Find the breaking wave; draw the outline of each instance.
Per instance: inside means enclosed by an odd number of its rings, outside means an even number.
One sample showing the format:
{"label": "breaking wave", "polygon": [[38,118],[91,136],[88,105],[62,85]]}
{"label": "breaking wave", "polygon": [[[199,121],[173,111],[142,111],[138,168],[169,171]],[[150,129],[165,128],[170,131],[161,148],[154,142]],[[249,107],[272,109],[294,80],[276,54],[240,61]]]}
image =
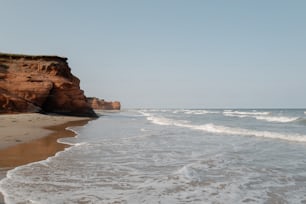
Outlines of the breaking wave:
{"label": "breaking wave", "polygon": [[248,118],[256,118],[254,119],[270,122],[275,122],[286,123],[295,121],[299,119],[298,117],[292,117],[278,116],[274,116],[270,115],[270,112],[249,112],[231,111],[227,111],[229,110],[223,112],[224,117],[225,116],[231,117]]}
{"label": "breaking wave", "polygon": [[241,128],[236,128],[218,125],[211,123],[209,123],[201,125],[195,125],[191,124],[186,121],[175,120],[163,117],[158,117],[148,113],[140,112],[145,116],[146,116],[148,120],[155,124],[160,125],[171,126],[175,126],[185,128],[189,128],[189,129],[202,131],[215,134],[237,135],[244,136],[251,136],[268,138],[273,139],[278,139],[297,142],[306,142],[306,135],[296,134],[289,134],[267,131],[263,131],[253,130]]}
{"label": "breaking wave", "polygon": [[218,111],[206,110],[182,110],[180,111],[175,111],[172,113],[183,113],[189,115],[197,115],[212,114],[216,114],[220,113]]}
{"label": "breaking wave", "polygon": [[242,115],[242,116],[247,115],[269,115],[270,113],[271,112],[266,112],[250,111],[239,111],[225,110],[224,113],[227,114]]}

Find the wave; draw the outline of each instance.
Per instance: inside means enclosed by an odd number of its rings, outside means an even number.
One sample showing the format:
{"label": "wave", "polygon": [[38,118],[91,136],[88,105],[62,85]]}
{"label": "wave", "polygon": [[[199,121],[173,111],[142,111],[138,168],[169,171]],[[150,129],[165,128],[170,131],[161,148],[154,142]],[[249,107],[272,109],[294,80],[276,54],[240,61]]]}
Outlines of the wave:
{"label": "wave", "polygon": [[306,118],[301,118],[297,119],[297,122],[304,125],[306,124]]}
{"label": "wave", "polygon": [[254,119],[270,122],[275,122],[286,123],[295,121],[299,119],[299,117],[294,117],[278,116],[274,116],[268,115],[271,113],[269,112],[249,112],[231,111],[224,111],[223,114],[225,116],[231,117],[248,118],[256,118]]}
{"label": "wave", "polygon": [[193,125],[186,122],[182,123],[181,121],[177,120],[175,120],[163,117],[157,117],[147,113],[144,113],[148,120],[155,124],[160,125],[171,126],[175,126],[185,128],[189,128],[189,129],[202,131],[215,134],[237,135],[244,136],[251,136],[268,138],[273,139],[278,139],[297,142],[306,142],[306,135],[294,134],[288,134],[266,131],[260,131],[240,128],[236,128],[218,125],[212,124],[214,123],[209,123],[201,125]]}
{"label": "wave", "polygon": [[183,177],[189,180],[197,181],[201,181],[201,175],[199,173],[199,169],[205,169],[205,167],[208,168],[205,166],[201,166],[194,164],[189,164],[185,165],[180,169],[176,172],[180,175],[181,175],[185,176]]}
{"label": "wave", "polygon": [[140,113],[144,115],[147,119],[148,120],[155,124],[160,125],[168,125],[179,126],[179,124],[185,124],[189,122],[185,120],[174,120],[163,117],[156,117],[151,114],[141,111],[139,111]]}
{"label": "wave", "polygon": [[183,109],[181,110],[175,110],[171,113],[175,114],[182,113],[189,115],[199,115],[212,114],[216,114],[220,113],[219,111],[203,110],[197,109],[199,110]]}
{"label": "wave", "polygon": [[293,117],[277,116],[270,116],[265,117],[257,116],[259,117],[254,117],[258,120],[262,120],[270,122],[278,122],[285,123],[297,121],[300,118],[298,117]]}
{"label": "wave", "polygon": [[189,127],[196,130],[202,130],[208,132],[222,134],[234,135],[251,136],[262,137],[274,139],[279,139],[291,141],[302,142],[306,142],[306,135],[292,134],[284,134],[275,132],[265,131],[259,131],[246,129],[238,128],[233,128],[224,126],[220,126],[212,124],[206,124],[204,125]]}
{"label": "wave", "polygon": [[187,114],[197,115],[212,114],[217,114],[220,112],[215,111],[201,110],[185,110],[184,113]]}
{"label": "wave", "polygon": [[246,115],[268,115],[271,113],[269,112],[260,112],[253,110],[255,111],[238,111],[226,110],[222,113],[228,114],[243,115],[241,116]]}

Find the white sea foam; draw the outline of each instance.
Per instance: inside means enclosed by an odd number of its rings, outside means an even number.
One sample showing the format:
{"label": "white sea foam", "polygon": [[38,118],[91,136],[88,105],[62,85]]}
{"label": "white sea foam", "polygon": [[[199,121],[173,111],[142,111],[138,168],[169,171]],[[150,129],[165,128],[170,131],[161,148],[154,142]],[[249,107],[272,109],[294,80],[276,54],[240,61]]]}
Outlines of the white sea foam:
{"label": "white sea foam", "polygon": [[189,164],[182,167],[182,168],[178,170],[178,173],[183,175],[186,179],[191,180],[200,180],[200,176],[197,172],[193,167],[191,164]]}
{"label": "white sea foam", "polygon": [[173,110],[172,113],[174,114],[178,114],[183,113],[189,115],[198,115],[213,114],[217,114],[221,112],[215,110],[211,110],[195,109],[180,109],[178,110]]}
{"label": "white sea foam", "polygon": [[[224,135],[255,136],[273,138],[299,136],[304,135],[293,135],[297,124],[287,124],[283,126],[279,124],[267,123],[269,130],[278,128],[281,133],[262,131],[267,127],[256,121],[242,120],[238,127],[232,127],[232,120],[226,120],[222,113],[215,117],[180,114],[176,114],[171,110],[167,112],[153,112],[149,110],[143,112],[142,116],[136,120],[132,120],[124,114],[123,117],[102,117],[94,122],[89,128],[79,130],[80,134],[85,136],[74,140],[89,142],[85,145],[74,146],[45,161],[16,168],[8,173],[8,177],[0,182],[0,186],[6,196],[6,203],[145,203],[193,203],[197,204],[206,203],[300,203],[304,201],[306,188],[303,182],[305,175],[305,164],[302,156],[304,151],[303,145],[293,143],[289,144],[272,140],[265,142],[248,138]],[[201,131],[210,133],[203,138]],[[248,129],[250,123],[257,131]],[[166,138],[164,133],[169,133],[168,128],[171,133]],[[300,133],[305,134],[302,126]],[[160,125],[151,125],[155,123]],[[292,132],[287,134],[283,132]]]}
{"label": "white sea foam", "polygon": [[278,132],[262,131],[252,130],[240,128],[236,128],[218,125],[212,124],[214,123],[209,123],[201,125],[194,125],[187,123],[181,123],[180,121],[167,118],[163,117],[157,117],[150,114],[146,113],[147,119],[153,123],[155,124],[162,125],[174,126],[186,128],[203,131],[216,134],[236,135],[247,136],[252,136],[268,138],[275,139],[280,139],[289,141],[302,142],[306,142],[306,135],[294,134],[276,133]]}
{"label": "white sea foam", "polygon": [[178,170],[175,174],[182,175],[183,175],[183,178],[188,180],[191,181],[199,181],[199,182],[203,180],[203,176],[206,176],[204,172],[206,169],[211,169],[216,168],[214,169],[223,168],[224,166],[222,159],[220,160],[216,154],[213,159],[206,160],[202,160],[190,163],[185,165]]}
{"label": "white sea foam", "polygon": [[161,125],[176,125],[174,124],[175,122],[173,120],[162,117],[159,117],[149,116],[146,118],[150,121],[151,121],[156,124]]}
{"label": "white sea foam", "polygon": [[216,111],[202,110],[185,110],[184,113],[187,114],[197,115],[212,114],[217,114],[220,112]]}
{"label": "white sea foam", "polygon": [[147,120],[148,120],[155,124],[162,125],[170,125],[179,126],[177,125],[181,123],[184,124],[189,122],[185,120],[174,120],[163,117],[159,116],[161,117],[156,117],[153,115],[146,112],[140,111],[140,113],[144,115],[145,117],[146,115]]}
{"label": "white sea foam", "polygon": [[249,112],[231,111],[224,111],[223,114],[225,116],[231,117],[248,118],[256,118],[254,119],[270,122],[276,122],[285,123],[292,122],[298,120],[298,117],[294,117],[278,116],[273,116],[268,112]]}
{"label": "white sea foam", "polygon": [[[78,143],[66,141],[65,139],[70,139],[69,137],[67,138],[60,138],[56,141],[59,143],[70,145],[71,146],[64,149],[66,150],[57,152],[55,155],[44,160],[39,161],[30,163],[22,166],[16,167],[13,169],[8,171],[5,178],[1,180],[0,181],[0,192],[3,194],[5,203],[10,204],[16,203],[16,199],[12,199],[10,193],[7,193],[7,188],[10,188],[9,185],[7,187],[7,180],[14,179],[12,180],[22,181],[26,183],[29,182],[34,182],[23,175],[19,176],[19,171],[24,168],[28,168],[27,167],[31,168],[32,165],[40,165],[43,167],[48,167],[49,162],[53,159],[58,157],[65,152],[70,150],[74,148],[75,147],[86,145],[88,143],[84,142]],[[74,129],[70,127],[67,127],[66,129],[75,133],[75,136],[72,138],[78,138],[79,133]],[[25,198],[27,198],[27,195],[22,195],[25,197],[20,197],[18,203],[23,203]],[[37,203],[41,203],[41,202],[33,200],[29,200],[25,203],[33,203],[33,204]],[[84,125],[83,127],[84,127],[88,125]],[[45,203],[50,203],[49,201]],[[4,188],[2,187],[5,186]]]}
{"label": "white sea foam", "polygon": [[191,129],[200,130],[212,133],[223,134],[233,135],[252,136],[269,138],[274,139],[279,139],[291,141],[302,142],[306,142],[306,135],[292,134],[286,134],[274,132],[266,131],[259,131],[246,129],[240,128],[235,128],[223,126],[220,126],[212,124],[204,124],[206,125],[194,126],[189,126]]}
{"label": "white sea foam", "polygon": [[277,122],[286,123],[295,121],[299,119],[298,117],[293,117],[277,116],[256,116],[255,118],[258,120],[262,120],[270,122]]}
{"label": "white sea foam", "polygon": [[246,115],[268,115],[271,113],[269,112],[268,112],[264,111],[266,112],[251,111],[238,111],[226,110],[225,109],[224,114],[243,115],[241,116]]}

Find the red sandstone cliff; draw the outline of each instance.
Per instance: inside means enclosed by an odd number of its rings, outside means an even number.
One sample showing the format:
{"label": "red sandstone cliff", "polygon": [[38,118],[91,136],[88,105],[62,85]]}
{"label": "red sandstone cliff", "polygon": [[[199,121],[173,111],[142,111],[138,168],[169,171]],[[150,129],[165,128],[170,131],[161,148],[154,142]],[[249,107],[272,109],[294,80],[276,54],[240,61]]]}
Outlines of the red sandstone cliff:
{"label": "red sandstone cliff", "polygon": [[88,100],[88,104],[94,109],[107,110],[120,110],[121,106],[120,102],[116,101],[112,102],[103,101],[105,100],[94,97],[88,97],[87,100]]}
{"label": "red sandstone cliff", "polygon": [[72,74],[66,58],[55,56],[35,56],[23,55],[1,54],[0,52],[0,113],[35,112],[48,112],[71,115],[95,117],[96,115],[90,106],[88,105],[87,100],[79,86],[80,80]]}

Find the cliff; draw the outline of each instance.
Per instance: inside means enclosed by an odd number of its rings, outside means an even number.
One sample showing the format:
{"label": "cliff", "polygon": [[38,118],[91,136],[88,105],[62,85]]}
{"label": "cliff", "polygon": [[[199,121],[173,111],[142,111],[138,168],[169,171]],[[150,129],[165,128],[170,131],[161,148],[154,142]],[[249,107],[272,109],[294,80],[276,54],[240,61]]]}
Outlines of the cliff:
{"label": "cliff", "polygon": [[121,106],[120,102],[116,101],[112,102],[108,102],[102,99],[101,99],[94,97],[88,97],[87,100],[88,100],[88,104],[94,109],[107,110],[120,110]]}
{"label": "cliff", "polygon": [[68,115],[83,116],[96,117],[95,113],[89,105],[83,91],[79,88],[80,80],[72,74],[66,58],[55,56],[40,56],[20,55],[6,54],[0,53],[0,113],[13,113],[36,112],[43,112],[63,114]]}

